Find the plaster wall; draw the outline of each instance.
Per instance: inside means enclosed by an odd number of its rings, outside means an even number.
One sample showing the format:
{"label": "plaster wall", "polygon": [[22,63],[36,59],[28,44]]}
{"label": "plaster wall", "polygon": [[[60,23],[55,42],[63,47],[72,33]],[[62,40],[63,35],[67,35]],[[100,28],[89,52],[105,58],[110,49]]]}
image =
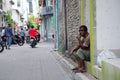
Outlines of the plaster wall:
{"label": "plaster wall", "polygon": [[13,21],[17,22],[18,24],[20,20],[19,14],[15,11],[17,10],[12,10],[12,17]]}
{"label": "plaster wall", "polygon": [[23,10],[24,14],[23,13],[24,21],[28,21],[29,8],[29,4],[28,4],[27,0],[23,0],[23,4],[24,6]]}
{"label": "plaster wall", "polygon": [[101,0],[96,0],[96,18],[97,16],[96,20],[97,24],[96,23],[97,29],[97,48],[98,50],[107,49],[120,49],[119,40],[120,42],[120,34],[119,36],[120,28],[120,21],[119,23],[120,19],[120,8],[119,10],[120,5],[118,4],[120,4],[120,0],[103,0],[105,1]]}
{"label": "plaster wall", "polygon": [[38,0],[32,0],[33,8],[33,14],[36,18],[39,10],[38,5]]}
{"label": "plaster wall", "polygon": [[[4,10],[10,10],[12,6],[9,1],[11,1],[10,0],[6,1],[5,1],[4,5],[5,3],[4,7]],[[7,6],[6,7],[6,5],[7,5]]]}
{"label": "plaster wall", "polygon": [[85,2],[84,6],[85,4],[85,25],[87,26],[89,33],[90,31],[89,27],[90,23],[89,15],[90,17],[89,12],[89,0],[85,0],[84,4]]}

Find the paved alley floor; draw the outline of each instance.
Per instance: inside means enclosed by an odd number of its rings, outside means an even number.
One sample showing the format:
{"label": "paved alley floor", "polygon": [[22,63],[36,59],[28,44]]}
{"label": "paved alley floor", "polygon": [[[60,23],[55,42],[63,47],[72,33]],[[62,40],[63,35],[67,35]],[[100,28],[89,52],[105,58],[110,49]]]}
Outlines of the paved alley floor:
{"label": "paved alley floor", "polygon": [[74,80],[71,78],[71,74],[62,66],[61,65],[58,60],[57,61],[55,57],[56,56],[52,55],[56,53],[52,53],[54,44],[51,43],[41,42],[35,47],[37,48],[31,48],[28,44],[22,45],[24,46],[12,45],[10,50],[6,50],[6,49],[1,53],[0,54],[0,80]]}

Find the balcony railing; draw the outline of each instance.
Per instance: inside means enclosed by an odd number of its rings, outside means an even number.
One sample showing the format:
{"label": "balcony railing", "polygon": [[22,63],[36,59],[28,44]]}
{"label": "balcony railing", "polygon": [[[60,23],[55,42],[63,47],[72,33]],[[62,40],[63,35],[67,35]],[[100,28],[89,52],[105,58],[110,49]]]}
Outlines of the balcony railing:
{"label": "balcony railing", "polygon": [[51,6],[45,6],[47,7],[43,7],[41,13],[41,15],[52,15],[53,13],[53,7]]}

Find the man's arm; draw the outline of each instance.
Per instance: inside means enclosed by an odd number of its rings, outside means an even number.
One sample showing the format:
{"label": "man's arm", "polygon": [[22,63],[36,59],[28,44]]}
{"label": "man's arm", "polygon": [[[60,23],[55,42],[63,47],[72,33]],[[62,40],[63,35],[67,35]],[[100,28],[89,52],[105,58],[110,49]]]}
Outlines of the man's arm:
{"label": "man's arm", "polygon": [[81,46],[80,45],[81,44],[80,37],[82,36],[78,35],[76,36],[78,37],[76,37],[79,43],[80,44],[74,47],[70,53],[70,56],[72,56],[74,52],[78,50]]}
{"label": "man's arm", "polygon": [[90,37],[88,35],[87,37],[82,44],[79,45],[81,45],[81,49],[85,49],[83,50],[89,49],[90,45]]}
{"label": "man's arm", "polygon": [[10,29],[10,33],[11,35],[9,36],[13,36],[13,32],[11,27]]}
{"label": "man's arm", "polygon": [[72,56],[75,51],[77,51],[80,47],[80,45],[76,46],[75,46],[70,53],[70,56]]}

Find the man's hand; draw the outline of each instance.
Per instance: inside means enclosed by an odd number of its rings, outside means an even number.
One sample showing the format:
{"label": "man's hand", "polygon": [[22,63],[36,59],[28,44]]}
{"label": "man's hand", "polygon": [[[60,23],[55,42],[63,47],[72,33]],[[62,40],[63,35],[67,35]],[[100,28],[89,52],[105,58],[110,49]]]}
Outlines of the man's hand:
{"label": "man's hand", "polygon": [[70,53],[70,58],[72,56],[74,52],[72,50]]}
{"label": "man's hand", "polygon": [[76,37],[78,41],[80,41],[80,37],[82,36],[78,35]]}

